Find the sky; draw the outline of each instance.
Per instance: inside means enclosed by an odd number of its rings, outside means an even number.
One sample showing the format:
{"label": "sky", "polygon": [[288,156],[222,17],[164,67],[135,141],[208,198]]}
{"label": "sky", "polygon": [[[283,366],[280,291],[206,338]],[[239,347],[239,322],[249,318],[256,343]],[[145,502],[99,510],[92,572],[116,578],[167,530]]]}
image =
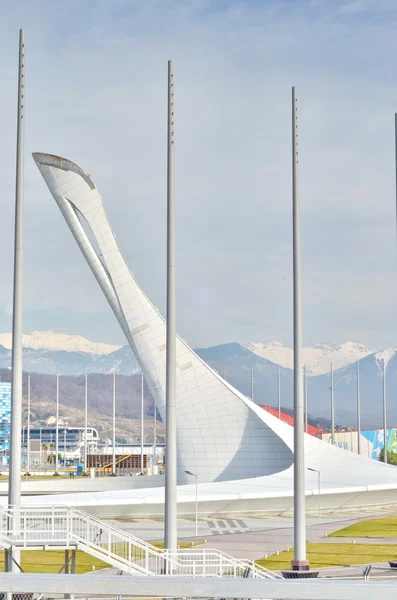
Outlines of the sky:
{"label": "sky", "polygon": [[124,343],[123,335],[31,157],[33,151],[54,153],[72,160],[91,175],[101,193],[120,247],[139,284],[164,315],[166,284],[166,155],[167,59],[174,60],[175,90],[177,331],[194,347],[247,341],[292,343],[291,96],[291,86],[297,87],[299,123],[299,186],[301,217],[303,329],[304,345],[351,340],[379,349],[397,343],[397,268],[394,115],[397,110],[397,4],[395,0],[152,0],[30,1],[0,2],[0,65],[1,81],[0,206],[2,215],[0,301],[0,332],[11,331],[18,29],[24,26],[26,47],[26,102],[24,252],[24,331],[49,330],[82,335],[96,341]]}

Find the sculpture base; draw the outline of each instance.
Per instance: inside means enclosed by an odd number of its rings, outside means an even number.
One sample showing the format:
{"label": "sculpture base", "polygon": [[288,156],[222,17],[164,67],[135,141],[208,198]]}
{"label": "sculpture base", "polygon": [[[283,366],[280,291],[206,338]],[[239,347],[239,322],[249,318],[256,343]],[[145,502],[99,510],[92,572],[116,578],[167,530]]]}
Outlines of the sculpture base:
{"label": "sculpture base", "polygon": [[396,569],[397,569],[397,559],[395,559],[388,561],[388,562],[391,568]]}
{"label": "sculpture base", "polygon": [[313,578],[317,578],[319,574],[319,571],[309,570],[311,569],[301,570],[296,570],[293,569],[289,570],[282,570],[281,573],[284,579],[290,579]]}
{"label": "sculpture base", "polygon": [[319,571],[310,570],[309,566],[309,562],[306,560],[301,560],[295,561],[294,559],[291,563],[291,569],[281,571],[283,577],[287,579],[308,578],[315,578],[319,575]]}

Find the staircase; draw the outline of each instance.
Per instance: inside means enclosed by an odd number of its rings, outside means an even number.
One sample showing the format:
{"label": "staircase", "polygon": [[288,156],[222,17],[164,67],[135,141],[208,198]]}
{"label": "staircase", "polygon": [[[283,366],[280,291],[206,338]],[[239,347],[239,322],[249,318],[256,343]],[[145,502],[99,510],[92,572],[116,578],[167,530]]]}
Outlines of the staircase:
{"label": "staircase", "polygon": [[128,574],[145,576],[163,574],[177,576],[206,577],[235,577],[274,578],[279,576],[257,565],[252,561],[239,560],[217,550],[179,550],[175,552],[160,549],[138,538],[96,518],[82,511],[69,507],[54,507],[44,506],[18,509],[8,507],[0,508],[0,545],[5,548],[12,546],[25,550],[48,549],[79,549]]}

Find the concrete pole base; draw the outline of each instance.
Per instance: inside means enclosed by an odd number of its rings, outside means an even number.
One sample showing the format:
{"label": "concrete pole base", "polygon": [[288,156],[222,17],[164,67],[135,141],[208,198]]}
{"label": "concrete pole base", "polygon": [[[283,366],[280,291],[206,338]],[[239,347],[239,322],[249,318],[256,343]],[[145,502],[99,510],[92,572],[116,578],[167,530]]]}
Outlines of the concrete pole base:
{"label": "concrete pole base", "polygon": [[292,579],[299,578],[315,578],[319,575],[319,571],[310,570],[309,565],[309,561],[305,560],[296,560],[298,561],[293,560],[291,563],[291,569],[281,571],[284,578]]}
{"label": "concrete pole base", "polygon": [[319,574],[319,571],[309,570],[311,569],[303,570],[296,570],[292,569],[290,570],[285,570],[281,571],[283,578],[288,579],[314,578],[317,578]]}
{"label": "concrete pole base", "polygon": [[292,560],[291,563],[291,570],[296,571],[308,571],[309,569],[309,561],[307,560]]}
{"label": "concrete pole base", "polygon": [[389,564],[391,568],[396,569],[397,569],[397,559],[392,560],[388,561]]}

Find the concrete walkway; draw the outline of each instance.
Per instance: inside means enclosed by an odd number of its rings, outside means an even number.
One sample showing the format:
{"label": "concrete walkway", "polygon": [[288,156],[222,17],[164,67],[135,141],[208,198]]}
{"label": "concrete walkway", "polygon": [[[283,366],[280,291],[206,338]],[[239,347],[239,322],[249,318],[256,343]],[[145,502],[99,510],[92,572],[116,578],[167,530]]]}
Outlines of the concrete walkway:
{"label": "concrete walkway", "polygon": [[[237,558],[243,558],[256,560],[265,556],[286,550],[293,547],[293,527],[285,527],[276,529],[227,535],[212,536],[208,542],[199,548],[214,549],[218,549],[228,554]],[[329,523],[311,525],[307,527],[307,542],[311,543],[330,542],[337,540],[348,542],[349,538],[325,538],[324,536],[343,528],[363,520],[362,517],[349,520],[334,521]]]}

